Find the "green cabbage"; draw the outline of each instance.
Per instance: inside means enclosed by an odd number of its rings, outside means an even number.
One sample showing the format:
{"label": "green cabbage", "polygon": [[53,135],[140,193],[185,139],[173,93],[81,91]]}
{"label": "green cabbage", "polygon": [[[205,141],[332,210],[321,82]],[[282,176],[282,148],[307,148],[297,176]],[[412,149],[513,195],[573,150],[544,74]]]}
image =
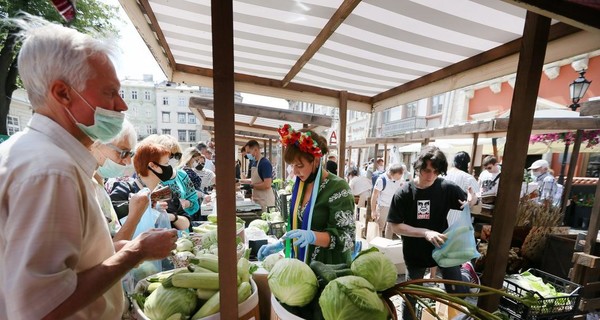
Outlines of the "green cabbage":
{"label": "green cabbage", "polygon": [[276,263],[280,260],[284,258],[282,255],[278,254],[272,254],[268,256],[267,256],[263,262],[262,263],[263,268],[270,272]]}
{"label": "green cabbage", "polygon": [[269,225],[267,221],[259,219],[257,219],[252,221],[251,221],[248,226],[249,227],[256,227],[262,230],[266,233],[268,233],[270,228],[269,229]]}
{"label": "green cabbage", "polygon": [[372,284],[363,278],[356,276],[344,276],[331,281],[324,289],[319,299],[319,303],[325,320],[359,319],[386,320],[388,315],[386,308],[383,302],[377,294]]}
{"label": "green cabbage", "polygon": [[161,285],[148,296],[144,304],[144,313],[150,320],[165,320],[176,314],[180,314],[182,318],[187,318],[196,309],[197,299],[195,291],[191,289],[174,287],[166,288]]}
{"label": "green cabbage", "polygon": [[291,306],[304,306],[311,302],[317,293],[318,285],[317,278],[308,265],[303,262],[296,259],[285,258],[279,261],[273,267],[268,275],[268,283],[271,291],[276,298],[281,302]]}
{"label": "green cabbage", "polygon": [[392,287],[396,284],[397,274],[397,270],[394,264],[382,253],[377,250],[377,248],[372,248],[360,253],[351,264],[351,269],[354,275],[362,277],[369,281],[374,287],[376,291],[382,291]]}

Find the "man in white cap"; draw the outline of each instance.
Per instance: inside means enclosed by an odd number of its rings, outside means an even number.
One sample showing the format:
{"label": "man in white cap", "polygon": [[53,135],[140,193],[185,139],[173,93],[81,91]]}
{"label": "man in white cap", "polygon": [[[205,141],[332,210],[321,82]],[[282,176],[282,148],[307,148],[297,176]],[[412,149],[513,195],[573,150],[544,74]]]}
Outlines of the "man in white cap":
{"label": "man in white cap", "polygon": [[538,183],[538,190],[539,196],[536,200],[541,203],[545,200],[550,200],[548,201],[554,202],[554,197],[557,192],[560,192],[559,187],[553,175],[549,171],[549,163],[545,160],[540,159],[534,162],[528,169],[531,173],[531,176],[534,182]]}

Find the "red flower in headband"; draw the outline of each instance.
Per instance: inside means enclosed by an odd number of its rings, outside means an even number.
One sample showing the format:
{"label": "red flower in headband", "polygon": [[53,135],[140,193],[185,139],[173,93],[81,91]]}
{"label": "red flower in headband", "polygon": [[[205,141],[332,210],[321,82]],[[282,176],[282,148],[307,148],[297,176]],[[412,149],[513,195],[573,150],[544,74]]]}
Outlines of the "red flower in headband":
{"label": "red flower in headband", "polygon": [[295,145],[302,151],[310,154],[316,157],[322,157],[322,152],[318,145],[317,141],[316,141],[310,136],[310,132],[305,132],[295,131],[288,123],[278,129],[278,133],[280,134],[281,138],[281,143],[285,146]]}

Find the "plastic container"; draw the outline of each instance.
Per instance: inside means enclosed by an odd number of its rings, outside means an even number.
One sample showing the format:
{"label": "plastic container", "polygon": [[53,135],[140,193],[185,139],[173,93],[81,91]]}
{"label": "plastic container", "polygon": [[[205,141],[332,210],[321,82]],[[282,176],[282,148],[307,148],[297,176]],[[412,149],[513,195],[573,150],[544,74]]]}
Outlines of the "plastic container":
{"label": "plastic container", "polygon": [[303,318],[301,318],[287,311],[278,301],[275,297],[275,296],[271,294],[271,315],[270,319],[273,320],[303,320]]}
{"label": "plastic container", "polygon": [[580,297],[579,293],[581,286],[572,282],[533,268],[528,270],[533,275],[541,278],[544,282],[552,285],[557,290],[555,291],[570,294],[567,296],[552,298],[543,298],[539,293],[523,288],[509,278],[505,278],[503,286],[507,292],[519,297],[524,297],[527,295],[538,297],[538,303],[529,306],[519,301],[504,296],[500,301],[499,309],[508,314],[511,319],[571,319],[576,312]]}
{"label": "plastic container", "polygon": [[[259,319],[259,306],[258,289],[256,283],[251,278],[250,281],[252,288],[252,294],[247,300],[243,302],[238,305],[238,319],[242,320],[255,319]],[[132,299],[133,303],[133,315],[135,319],[140,320],[152,320],[145,316],[145,315],[135,300],[136,299]],[[220,320],[220,313],[217,313],[207,317],[201,318],[203,320]],[[144,290],[143,286],[147,285],[147,282],[145,283],[142,281],[136,285],[136,293]]]}

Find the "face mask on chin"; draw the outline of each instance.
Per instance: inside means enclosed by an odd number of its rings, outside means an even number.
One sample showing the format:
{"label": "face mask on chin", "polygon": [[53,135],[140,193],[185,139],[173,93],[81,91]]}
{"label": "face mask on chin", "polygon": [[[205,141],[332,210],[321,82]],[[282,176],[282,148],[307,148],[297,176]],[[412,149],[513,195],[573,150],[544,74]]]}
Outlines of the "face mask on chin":
{"label": "face mask on chin", "polygon": [[125,116],[125,113],[105,109],[98,106],[94,109],[82,95],[74,89],[73,90],[85,103],[90,109],[94,111],[94,124],[87,126],[77,121],[70,111],[66,109],[78,128],[83,132],[91,139],[100,141],[104,143],[108,143],[116,137],[120,133]]}
{"label": "face mask on chin", "polygon": [[159,173],[150,167],[147,168],[152,172],[163,182],[167,181],[172,179],[173,173],[173,168],[169,165],[164,166],[159,164],[155,164],[160,167],[163,173]]}
{"label": "face mask on chin", "polygon": [[312,169],[311,173],[304,182],[307,184],[310,183],[314,182],[317,176],[318,168],[315,168],[314,163],[314,159],[312,165]]}

